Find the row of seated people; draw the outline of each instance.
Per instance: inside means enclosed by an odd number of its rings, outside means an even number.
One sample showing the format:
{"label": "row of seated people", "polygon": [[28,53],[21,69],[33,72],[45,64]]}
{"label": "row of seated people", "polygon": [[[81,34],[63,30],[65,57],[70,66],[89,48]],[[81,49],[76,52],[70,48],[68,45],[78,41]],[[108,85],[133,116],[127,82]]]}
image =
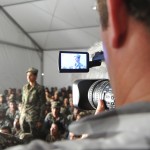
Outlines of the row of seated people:
{"label": "row of seated people", "polygon": [[[41,139],[48,142],[53,142],[63,140],[80,138],[80,136],[77,136],[72,133],[69,133],[68,128],[69,124],[80,119],[80,118],[93,113],[93,112],[89,111],[85,111],[74,108],[73,104],[72,95],[71,89],[67,90],[65,89],[67,88],[62,88],[59,92],[57,88],[52,88],[53,90],[49,91],[49,89],[45,87],[45,92],[46,102],[44,106],[44,121],[42,125],[36,126],[39,131],[37,135],[37,138]],[[15,138],[19,139],[21,144],[22,143],[27,143],[33,140],[32,134],[28,132],[30,127],[26,127],[27,131],[26,133],[22,133],[20,129],[19,119],[22,106],[21,100],[21,94],[18,94],[13,91],[10,95],[3,94],[0,95],[0,136],[2,136],[1,134],[6,134],[11,135]],[[3,145],[8,146],[8,145],[3,144]],[[16,99],[19,97],[20,99]],[[7,93],[6,90],[5,93]]]}

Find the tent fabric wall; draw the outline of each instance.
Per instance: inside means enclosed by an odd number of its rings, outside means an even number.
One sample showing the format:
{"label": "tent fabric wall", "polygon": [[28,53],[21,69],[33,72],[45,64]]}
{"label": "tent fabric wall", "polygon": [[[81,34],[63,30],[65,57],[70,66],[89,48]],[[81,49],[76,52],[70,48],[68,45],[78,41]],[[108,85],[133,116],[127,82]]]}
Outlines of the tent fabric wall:
{"label": "tent fabric wall", "polygon": [[[41,57],[42,53],[36,51],[36,47],[20,29],[7,17],[3,11],[0,11],[0,60],[0,92],[2,93],[4,89],[13,88],[22,88],[23,84],[27,83],[26,82],[26,70],[31,66],[35,67],[39,69],[39,74],[41,74]],[[39,75],[38,79],[39,83],[41,81]]]}
{"label": "tent fabric wall", "polygon": [[38,82],[40,82],[41,81],[40,76],[41,72],[40,71],[40,67],[39,67],[41,63],[39,57],[39,55],[34,51],[27,50],[25,49],[21,49],[14,47],[0,44],[0,92],[3,92],[4,89],[13,88],[22,88],[22,87],[26,82],[26,70],[31,66],[38,68],[39,70]]}

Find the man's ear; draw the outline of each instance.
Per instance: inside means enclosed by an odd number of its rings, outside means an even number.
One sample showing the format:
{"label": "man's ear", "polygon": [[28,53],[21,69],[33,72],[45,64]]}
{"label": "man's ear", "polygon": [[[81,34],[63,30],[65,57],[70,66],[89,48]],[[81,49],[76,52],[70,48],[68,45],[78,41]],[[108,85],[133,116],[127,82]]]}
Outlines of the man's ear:
{"label": "man's ear", "polygon": [[124,0],[107,0],[108,11],[109,21],[109,27],[110,35],[109,37],[111,46],[115,48],[119,48],[124,42],[126,37],[127,31],[127,20],[128,14],[127,16],[127,11],[126,7],[124,3]]}

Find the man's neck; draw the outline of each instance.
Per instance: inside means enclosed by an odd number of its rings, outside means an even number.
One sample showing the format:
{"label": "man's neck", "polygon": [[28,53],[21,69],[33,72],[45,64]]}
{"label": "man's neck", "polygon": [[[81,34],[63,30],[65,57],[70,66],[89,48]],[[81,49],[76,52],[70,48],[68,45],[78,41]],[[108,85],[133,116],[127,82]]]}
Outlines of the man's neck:
{"label": "man's neck", "polygon": [[29,85],[32,87],[34,87],[36,83],[36,81],[34,82],[29,82]]}
{"label": "man's neck", "polygon": [[[150,90],[149,92],[150,86],[150,56],[150,44],[149,46],[150,35],[147,30],[143,28],[143,24],[140,24],[136,26],[135,25],[134,23],[130,24],[128,28],[129,31],[125,38],[127,39],[123,46],[117,51],[115,51],[115,55],[112,56],[116,58],[116,54],[118,59],[115,60],[113,64],[116,68],[115,70],[113,69],[110,71],[114,70],[113,75],[111,80],[116,100],[116,106],[122,106],[122,105],[131,103],[139,101],[150,101]],[[144,33],[144,35],[141,39],[141,34],[142,36]]]}
{"label": "man's neck", "polygon": [[[150,86],[149,81],[150,73],[148,74],[149,73],[145,74],[143,72],[143,77],[139,78],[140,79],[136,81],[135,79],[134,84],[131,84],[134,82],[129,82],[130,84],[128,86],[128,91],[125,89],[121,89],[123,90],[127,93],[125,94],[124,92],[124,98],[122,97],[124,99],[123,104],[118,102],[122,101],[121,100],[117,100],[117,106],[120,106],[124,104],[128,104],[130,103],[137,102],[141,101],[150,102],[150,90],[149,92]],[[126,85],[125,87],[127,87]]]}

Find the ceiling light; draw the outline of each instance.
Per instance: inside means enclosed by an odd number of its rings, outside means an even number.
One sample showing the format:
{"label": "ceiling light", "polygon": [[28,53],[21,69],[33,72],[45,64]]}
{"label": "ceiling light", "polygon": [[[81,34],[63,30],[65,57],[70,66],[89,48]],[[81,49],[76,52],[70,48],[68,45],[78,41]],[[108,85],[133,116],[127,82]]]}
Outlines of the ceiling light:
{"label": "ceiling light", "polygon": [[97,10],[97,6],[93,6],[92,8],[93,10]]}

